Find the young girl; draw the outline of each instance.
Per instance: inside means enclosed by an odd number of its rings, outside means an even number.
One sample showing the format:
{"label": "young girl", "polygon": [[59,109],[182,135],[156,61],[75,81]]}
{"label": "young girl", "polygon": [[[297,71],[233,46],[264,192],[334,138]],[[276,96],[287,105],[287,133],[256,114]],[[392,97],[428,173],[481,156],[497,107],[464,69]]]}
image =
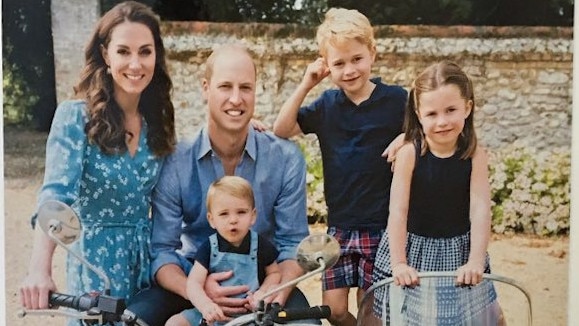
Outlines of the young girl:
{"label": "young girl", "polygon": [[[491,213],[487,154],[477,143],[473,120],[475,102],[471,80],[458,65],[450,62],[440,62],[429,67],[413,82],[405,115],[405,138],[407,143],[398,150],[391,190],[390,211],[387,234],[381,241],[376,258],[374,280],[392,276],[396,285],[413,287],[419,284],[418,272],[435,271],[457,271],[456,283],[460,285],[476,285],[482,282],[482,273],[490,273],[489,259],[487,250],[490,234]],[[498,310],[495,291],[490,282],[469,289],[477,295],[470,296],[477,302],[469,302],[468,309],[457,309],[456,295],[451,294],[451,300],[438,300],[437,307],[439,317],[437,325],[449,325],[473,316],[482,315],[490,309]]]}

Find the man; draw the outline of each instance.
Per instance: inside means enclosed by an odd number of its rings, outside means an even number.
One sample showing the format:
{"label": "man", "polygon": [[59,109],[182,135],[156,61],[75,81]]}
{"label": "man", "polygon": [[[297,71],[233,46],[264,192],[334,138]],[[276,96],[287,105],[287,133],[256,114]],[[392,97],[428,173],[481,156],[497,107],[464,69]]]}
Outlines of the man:
{"label": "man", "polygon": [[[158,183],[153,194],[153,226],[151,243],[152,267],[151,273],[156,283],[154,287],[138,294],[128,308],[152,326],[164,324],[171,315],[192,307],[186,293],[186,281],[193,257],[198,247],[213,232],[207,221],[205,203],[207,189],[211,183],[224,175],[237,175],[249,180],[254,190],[258,217],[253,229],[273,242],[280,253],[278,260],[282,276],[281,283],[294,279],[303,273],[295,259],[295,247],[308,233],[306,212],[305,175],[305,160],[296,145],[265,132],[261,133],[254,131],[250,124],[254,112],[256,81],[256,69],[250,54],[243,47],[228,45],[215,50],[207,60],[203,85],[203,96],[208,108],[208,122],[192,143],[180,145],[177,151],[166,160]],[[227,297],[248,291],[248,286],[220,287],[217,282],[231,277],[231,272],[212,274],[205,286],[206,293],[229,315],[248,312],[242,306],[243,300]],[[303,293],[290,288],[277,294],[273,301],[288,305],[294,305],[294,300],[302,301],[296,305],[307,304]]]}

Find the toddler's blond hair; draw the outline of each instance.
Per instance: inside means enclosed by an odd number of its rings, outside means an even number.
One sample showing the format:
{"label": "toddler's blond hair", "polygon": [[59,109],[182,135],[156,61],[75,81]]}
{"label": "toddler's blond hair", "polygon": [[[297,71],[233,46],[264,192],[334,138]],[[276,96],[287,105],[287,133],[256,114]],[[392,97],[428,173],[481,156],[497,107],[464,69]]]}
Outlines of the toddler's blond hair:
{"label": "toddler's blond hair", "polygon": [[250,205],[253,209],[255,206],[254,194],[251,186],[249,182],[243,178],[236,176],[224,176],[211,184],[208,190],[207,195],[206,203],[207,211],[210,212],[212,203],[216,193],[219,192],[225,193],[237,198],[246,200]]}

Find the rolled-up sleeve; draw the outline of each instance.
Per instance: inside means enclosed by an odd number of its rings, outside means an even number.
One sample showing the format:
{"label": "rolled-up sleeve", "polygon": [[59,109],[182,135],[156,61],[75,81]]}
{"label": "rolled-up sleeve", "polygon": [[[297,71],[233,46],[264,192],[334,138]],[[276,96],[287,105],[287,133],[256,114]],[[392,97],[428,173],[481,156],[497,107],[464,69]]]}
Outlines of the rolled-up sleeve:
{"label": "rolled-up sleeve", "polygon": [[274,207],[275,220],[276,226],[274,234],[274,241],[280,253],[278,257],[279,262],[289,259],[295,259],[297,246],[301,240],[309,234],[307,219],[306,194],[306,167],[303,155],[295,144],[289,143],[284,148],[284,157],[287,159],[282,182],[282,188]]}
{"label": "rolled-up sleeve", "polygon": [[151,274],[154,280],[157,271],[163,266],[167,264],[175,264],[184,269],[183,262],[183,258],[176,250],[180,249],[182,245],[180,238],[182,231],[183,214],[179,174],[178,160],[171,155],[166,161],[161,172],[159,180],[153,192],[152,199],[152,216],[153,222],[150,248],[152,261],[151,268]]}

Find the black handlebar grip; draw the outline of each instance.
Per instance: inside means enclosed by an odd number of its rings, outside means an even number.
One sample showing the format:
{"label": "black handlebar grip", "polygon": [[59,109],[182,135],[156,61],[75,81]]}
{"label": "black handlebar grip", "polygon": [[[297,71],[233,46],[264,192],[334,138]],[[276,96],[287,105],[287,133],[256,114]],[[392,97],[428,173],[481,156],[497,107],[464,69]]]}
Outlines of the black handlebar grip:
{"label": "black handlebar grip", "polygon": [[49,298],[49,304],[52,306],[58,306],[71,308],[80,311],[87,311],[97,306],[98,302],[98,296],[88,294],[84,294],[80,296],[76,296],[72,295],[51,292]]}
{"label": "black handlebar grip", "polygon": [[283,322],[296,320],[309,319],[326,319],[331,316],[331,312],[330,307],[326,305],[316,306],[308,308],[296,308],[284,309],[278,312],[276,317],[274,317],[274,321],[279,322]]}

